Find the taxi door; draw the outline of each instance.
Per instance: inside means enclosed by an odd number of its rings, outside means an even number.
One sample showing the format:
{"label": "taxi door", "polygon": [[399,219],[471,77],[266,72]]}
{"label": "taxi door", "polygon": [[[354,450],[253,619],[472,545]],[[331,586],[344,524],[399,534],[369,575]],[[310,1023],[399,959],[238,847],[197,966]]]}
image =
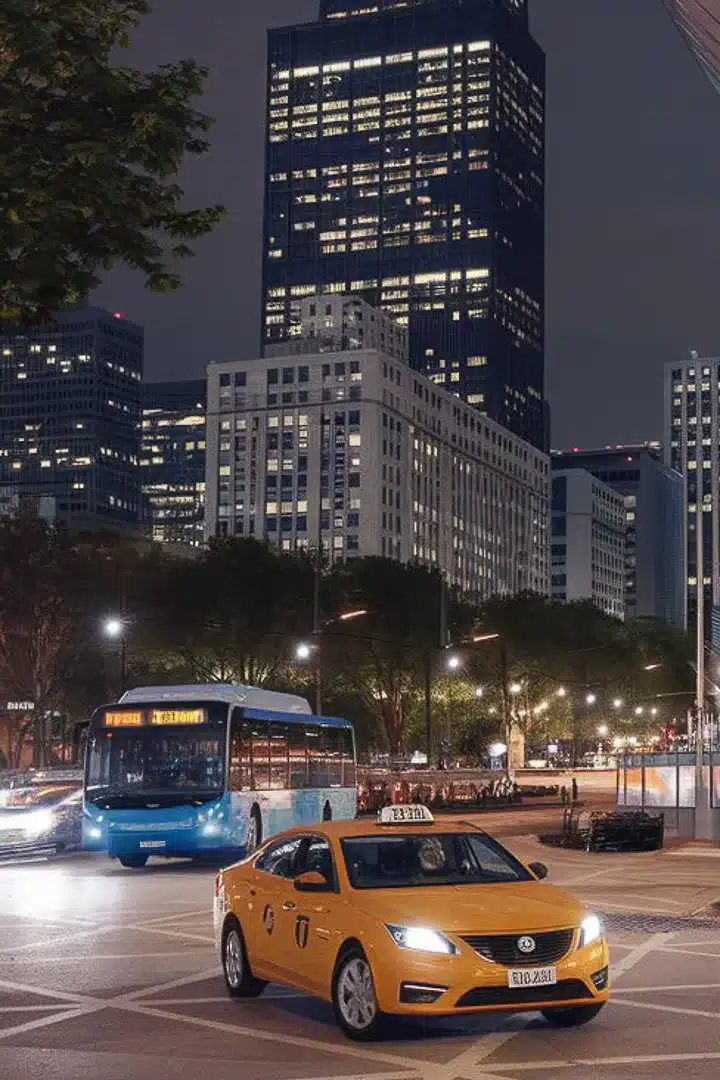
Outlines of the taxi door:
{"label": "taxi door", "polygon": [[337,888],[338,879],[330,844],[327,838],[318,835],[305,837],[295,864],[295,876],[312,871],[322,874],[334,891],[314,893],[305,893],[295,890],[293,881],[286,882],[281,894],[281,934],[283,963],[287,965],[287,980],[295,985],[326,996],[330,986],[335,957],[335,936],[333,932],[337,923],[341,901]]}
{"label": "taxi door", "polygon": [[283,917],[283,902],[296,874],[297,859],[303,838],[293,837],[270,844],[255,862],[254,871],[247,885],[247,914],[245,918],[240,910],[235,909],[242,923],[251,963],[258,974],[282,980],[287,964],[286,952],[288,948]]}

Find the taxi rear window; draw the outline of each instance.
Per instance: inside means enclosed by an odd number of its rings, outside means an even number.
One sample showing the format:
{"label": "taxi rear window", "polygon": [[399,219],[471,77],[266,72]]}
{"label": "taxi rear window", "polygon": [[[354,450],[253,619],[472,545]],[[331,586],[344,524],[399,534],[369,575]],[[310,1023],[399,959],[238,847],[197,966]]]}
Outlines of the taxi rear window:
{"label": "taxi rear window", "polygon": [[535,880],[524,866],[491,837],[480,834],[458,833],[373,835],[347,838],[340,841],[351,887],[358,889],[370,889],[449,885],[472,885]]}

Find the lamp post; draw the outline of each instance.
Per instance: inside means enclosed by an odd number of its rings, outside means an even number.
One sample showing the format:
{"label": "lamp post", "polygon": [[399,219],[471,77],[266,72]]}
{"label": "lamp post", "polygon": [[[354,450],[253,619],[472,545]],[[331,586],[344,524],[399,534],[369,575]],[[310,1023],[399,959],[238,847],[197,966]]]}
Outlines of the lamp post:
{"label": "lamp post", "polygon": [[125,693],[126,685],[127,662],[126,651],[126,619],[112,616],[106,619],[103,624],[103,633],[107,638],[118,642],[120,647],[120,696]]}
{"label": "lamp post", "polygon": [[[315,656],[314,679],[314,710],[316,715],[322,715],[322,692],[323,688],[321,654],[320,646],[317,640],[309,642],[300,642],[295,648],[295,659],[301,663],[307,663]],[[339,623],[344,623],[369,614],[366,609],[353,610],[336,616],[321,623],[317,621],[317,608],[316,606],[312,635],[313,639],[318,639],[323,636],[328,628]]]}

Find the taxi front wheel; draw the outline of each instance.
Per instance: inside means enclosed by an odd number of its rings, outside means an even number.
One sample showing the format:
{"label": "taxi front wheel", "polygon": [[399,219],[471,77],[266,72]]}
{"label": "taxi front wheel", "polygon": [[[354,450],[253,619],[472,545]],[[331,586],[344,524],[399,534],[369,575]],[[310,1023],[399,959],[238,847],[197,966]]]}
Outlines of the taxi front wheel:
{"label": "taxi front wheel", "polygon": [[234,917],[227,920],[223,929],[221,955],[226,988],[230,997],[243,998],[254,998],[260,996],[268,984],[254,977],[249,962],[244,938],[240,924]]}
{"label": "taxi front wheel", "polygon": [[356,1040],[372,1040],[380,1035],[384,1025],[385,1015],[379,1010],[371,969],[364,952],[360,947],[356,946],[349,949],[341,958],[337,964],[332,988],[332,997],[335,1014],[338,1025],[349,1038]]}
{"label": "taxi front wheel", "polygon": [[581,1026],[588,1023],[594,1019],[604,1007],[604,1003],[592,1005],[563,1008],[551,1008],[542,1011],[542,1015],[551,1023],[559,1026],[568,1027]]}

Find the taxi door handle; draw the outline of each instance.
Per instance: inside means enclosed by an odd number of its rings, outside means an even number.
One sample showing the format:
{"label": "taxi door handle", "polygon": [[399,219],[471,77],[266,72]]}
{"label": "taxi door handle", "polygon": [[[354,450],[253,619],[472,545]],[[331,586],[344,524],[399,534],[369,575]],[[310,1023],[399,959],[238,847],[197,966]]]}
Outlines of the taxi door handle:
{"label": "taxi door handle", "polygon": [[283,904],[283,910],[287,911],[296,909],[296,905],[293,901],[288,901]]}

